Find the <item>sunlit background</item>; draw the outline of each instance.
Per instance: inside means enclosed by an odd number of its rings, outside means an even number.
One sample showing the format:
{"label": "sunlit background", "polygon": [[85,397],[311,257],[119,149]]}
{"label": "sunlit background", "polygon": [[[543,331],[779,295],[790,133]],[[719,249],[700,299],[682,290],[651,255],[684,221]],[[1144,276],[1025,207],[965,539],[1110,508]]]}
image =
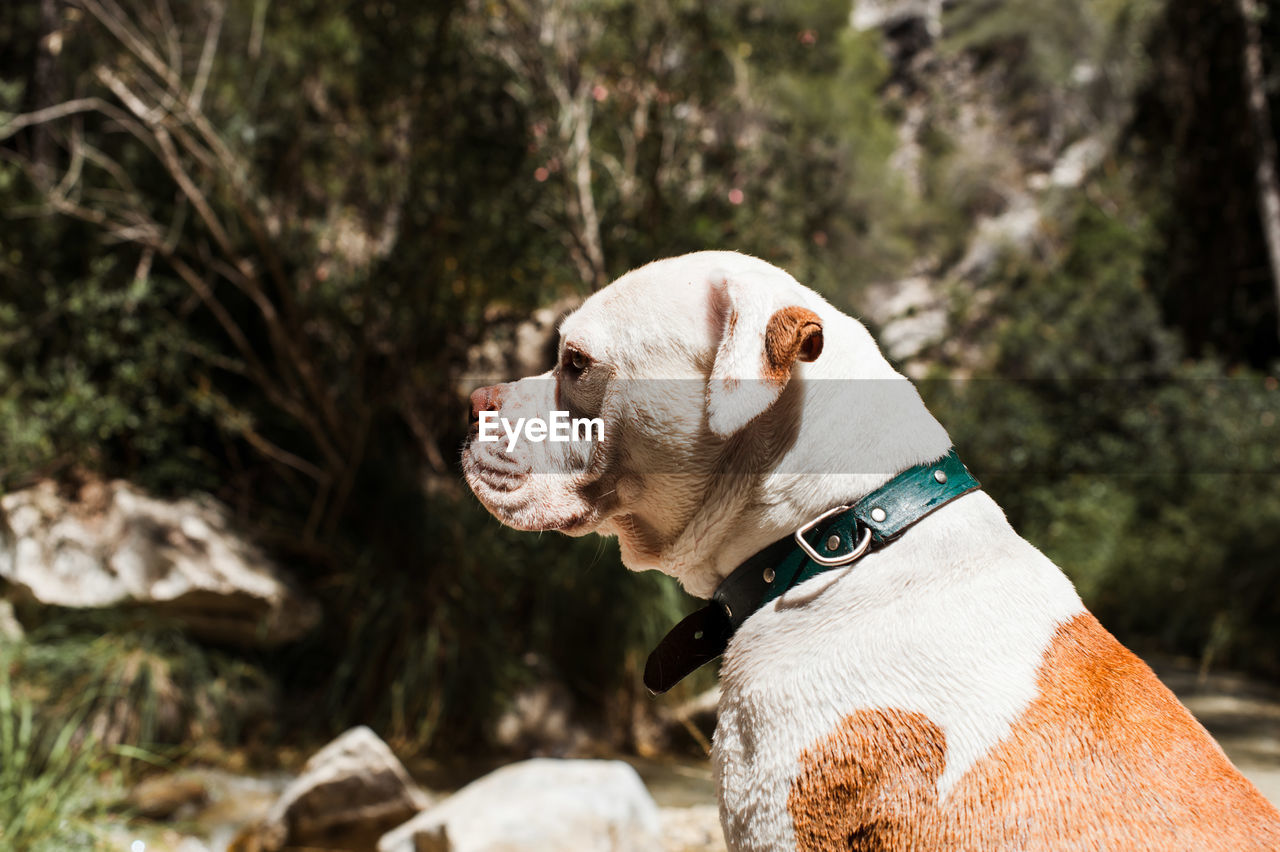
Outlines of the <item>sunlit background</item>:
{"label": "sunlit background", "polygon": [[[654,258],[707,248],[744,250],[778,264],[869,325],[949,429],[961,455],[1022,533],[1064,567],[1106,627],[1161,668],[1192,707],[1209,690],[1256,750],[1233,757],[1280,778],[1280,710],[1268,687],[1280,673],[1280,315],[1280,190],[1276,145],[1280,19],[1262,0],[861,0],[775,3],[313,0],[7,0],[0,9],[0,839],[7,849],[200,849],[371,848],[380,833],[496,766],[535,755],[628,759],[649,785],[645,826],[672,852],[722,849],[705,751],[713,720],[715,671],[706,671],[658,701],[639,686],[648,649],[694,602],[664,577],[626,573],[611,542],[508,532],[467,493],[458,469],[468,391],[479,381],[545,370],[558,317],[611,278]],[[322,745],[358,725],[352,750],[381,768],[397,805],[318,827],[282,817],[281,793]]]}

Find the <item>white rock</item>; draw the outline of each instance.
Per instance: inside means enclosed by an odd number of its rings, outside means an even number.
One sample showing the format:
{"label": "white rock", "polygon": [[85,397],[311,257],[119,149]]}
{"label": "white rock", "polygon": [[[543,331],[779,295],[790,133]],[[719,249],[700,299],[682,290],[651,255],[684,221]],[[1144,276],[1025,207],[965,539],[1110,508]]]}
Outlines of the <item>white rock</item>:
{"label": "white rock", "polygon": [[862,31],[889,27],[911,20],[921,20],[930,36],[935,39],[941,35],[944,0],[855,0],[850,14],[850,24],[854,29]]}
{"label": "white rock", "polygon": [[872,285],[865,295],[863,307],[869,317],[880,325],[879,338],[881,345],[891,357],[900,361],[912,358],[927,346],[940,340],[947,331],[948,306],[939,283],[921,274],[888,284]]}
{"label": "white rock", "polygon": [[537,759],[510,765],[489,774],[384,836],[378,844],[378,852],[423,852],[430,849],[451,852],[653,852],[661,849],[659,811],[633,767],[619,761]]}
{"label": "white rock", "polygon": [[307,762],[298,778],[286,788],[259,825],[252,830],[261,849],[276,850],[289,846],[326,845],[326,841],[364,838],[369,845],[390,827],[401,824],[430,804],[427,794],[419,789],[387,745],[369,728],[361,726],[349,730],[317,752]]}
{"label": "white rock", "polygon": [[950,273],[951,278],[982,282],[992,272],[1001,258],[1008,255],[1023,257],[1030,253],[1043,232],[1044,222],[1039,209],[1032,197],[1024,193],[1016,193],[1010,198],[1007,209],[999,215],[981,219],[972,236],[966,253]]}
{"label": "white rock", "polygon": [[210,498],[169,501],[152,498],[124,481],[91,485],[92,494],[79,501],[63,499],[52,481],[0,497],[0,576],[42,604],[69,607],[102,607],[128,603],[153,606],[186,626],[192,633],[217,640],[264,646],[294,640],[308,631],[320,618],[317,605],[299,593],[283,572],[256,547],[231,528],[228,509]]}
{"label": "white rock", "polygon": [[193,837],[183,837],[175,848],[174,852],[210,852],[210,848],[200,839]]}

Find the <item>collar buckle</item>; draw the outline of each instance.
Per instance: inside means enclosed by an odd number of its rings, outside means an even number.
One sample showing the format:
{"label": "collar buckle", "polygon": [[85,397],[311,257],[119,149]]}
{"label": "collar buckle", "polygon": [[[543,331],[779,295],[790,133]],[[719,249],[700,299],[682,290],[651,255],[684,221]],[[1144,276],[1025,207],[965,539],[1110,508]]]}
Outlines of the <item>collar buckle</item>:
{"label": "collar buckle", "polygon": [[861,524],[855,520],[853,528],[863,526],[863,531],[860,539],[849,553],[834,557],[821,555],[806,539],[804,535],[829,518],[853,509],[848,505],[842,505],[831,509],[808,522],[795,531],[794,538],[797,544],[812,561],[824,567],[836,567],[849,564],[859,559],[867,552],[872,540],[872,531],[870,527]]}

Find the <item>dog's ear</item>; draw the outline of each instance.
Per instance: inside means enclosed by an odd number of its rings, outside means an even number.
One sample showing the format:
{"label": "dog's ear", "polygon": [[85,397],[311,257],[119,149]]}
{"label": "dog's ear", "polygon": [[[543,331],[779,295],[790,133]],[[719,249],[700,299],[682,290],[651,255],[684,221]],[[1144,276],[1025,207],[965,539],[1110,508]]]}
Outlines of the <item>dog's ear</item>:
{"label": "dog's ear", "polygon": [[776,402],[789,380],[796,360],[811,362],[821,354],[823,346],[822,322],[812,310],[796,305],[778,306],[775,292],[766,287],[753,287],[722,278],[712,286],[713,307],[721,322],[721,333],[708,388],[708,422],[712,431],[723,438],[734,434]]}

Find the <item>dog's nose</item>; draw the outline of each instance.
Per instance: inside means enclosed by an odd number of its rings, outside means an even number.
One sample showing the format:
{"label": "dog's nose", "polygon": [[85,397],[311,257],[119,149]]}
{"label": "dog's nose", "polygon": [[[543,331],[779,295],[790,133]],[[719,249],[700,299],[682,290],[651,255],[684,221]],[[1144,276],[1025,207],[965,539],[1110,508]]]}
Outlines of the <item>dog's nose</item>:
{"label": "dog's nose", "polygon": [[500,386],[486,386],[478,388],[470,394],[471,414],[471,420],[474,422],[479,420],[481,412],[491,410],[498,410],[501,403]]}

